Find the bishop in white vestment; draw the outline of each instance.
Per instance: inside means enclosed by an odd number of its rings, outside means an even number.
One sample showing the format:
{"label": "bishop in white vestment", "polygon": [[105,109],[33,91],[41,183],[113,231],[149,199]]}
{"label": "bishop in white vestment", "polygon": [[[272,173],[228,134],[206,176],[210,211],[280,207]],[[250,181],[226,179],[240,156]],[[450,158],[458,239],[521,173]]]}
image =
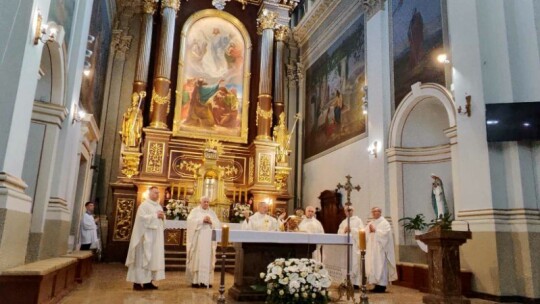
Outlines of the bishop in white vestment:
{"label": "bishop in white vestment", "polygon": [[367,244],[366,257],[366,274],[368,283],[376,285],[372,292],[385,292],[388,282],[397,280],[397,274],[394,250],[394,242],[391,227],[387,220],[381,216],[382,210],[377,207],[371,209],[373,220],[366,225],[366,238]]}
{"label": "bishop in white vestment", "polygon": [[[305,217],[300,223],[298,227],[300,232],[315,233],[319,233],[324,234],[324,229],[321,223],[315,217],[315,207],[311,206],[306,207]],[[322,262],[321,245],[317,245],[316,249],[313,253],[312,258],[317,261]]]}
{"label": "bishop in white vestment", "polygon": [[216,253],[217,243],[212,241],[212,229],[216,228],[221,226],[220,222],[215,213],[209,207],[209,199],[206,197],[201,197],[199,206],[193,209],[190,213],[187,219],[187,234],[186,249],[187,253],[186,268],[186,274],[187,280],[191,283],[193,288],[204,287],[210,287],[214,279],[214,268],[216,260]]}
{"label": "bishop in white vestment", "polygon": [[159,197],[159,191],[157,187],[151,187],[149,190],[149,198],[142,202],[138,208],[133,228],[127,257],[125,265],[128,267],[127,281],[133,282],[133,289],[137,290],[150,289],[158,289],[152,284],[152,280],[161,280],[165,278],[164,241],[164,214],[162,206],[158,203]]}
{"label": "bishop in white vestment", "polygon": [[[258,205],[258,211],[250,217],[246,217],[246,220],[242,222],[242,230],[265,231],[278,231],[279,227],[278,220],[271,216],[267,214],[269,207],[265,202],[260,202]],[[280,217],[280,221],[285,216],[284,212]]]}
{"label": "bishop in white vestment", "polygon": [[[363,229],[364,225],[361,219],[357,216],[353,215],[354,208],[350,207],[349,208],[345,207],[344,211],[347,218],[342,221],[340,225],[338,230],[338,234],[346,235],[349,231],[353,242],[350,255],[352,263],[351,280],[353,285],[360,286],[361,284],[361,274],[359,266],[361,257],[359,247],[359,230]],[[350,217],[350,228],[349,226],[348,219],[346,219]]]}

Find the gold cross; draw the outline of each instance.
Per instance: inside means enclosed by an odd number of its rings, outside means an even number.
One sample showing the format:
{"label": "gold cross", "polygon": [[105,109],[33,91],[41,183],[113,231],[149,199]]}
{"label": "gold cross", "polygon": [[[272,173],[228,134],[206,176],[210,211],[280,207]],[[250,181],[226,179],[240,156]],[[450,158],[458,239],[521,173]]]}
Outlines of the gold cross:
{"label": "gold cross", "polygon": [[350,194],[352,190],[355,190],[360,191],[361,187],[359,185],[353,186],[350,181],[352,177],[349,175],[347,175],[346,178],[347,178],[347,182],[343,185],[340,183],[338,183],[337,188],[338,189],[343,189],[346,191],[347,195],[347,202],[344,204],[348,207],[352,205],[350,201]]}

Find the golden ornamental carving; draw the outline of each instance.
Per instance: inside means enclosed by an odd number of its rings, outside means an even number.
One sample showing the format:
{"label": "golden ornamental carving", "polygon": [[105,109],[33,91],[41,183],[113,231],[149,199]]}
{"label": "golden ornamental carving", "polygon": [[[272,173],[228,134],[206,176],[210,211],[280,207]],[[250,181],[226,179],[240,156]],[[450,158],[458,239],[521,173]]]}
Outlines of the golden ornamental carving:
{"label": "golden ornamental carving", "polygon": [[267,29],[271,29],[273,30],[276,26],[277,13],[264,9],[261,14],[257,20],[257,27],[258,33],[263,33],[261,32]]}
{"label": "golden ornamental carving", "polygon": [[271,155],[269,154],[261,154],[259,158],[258,179],[259,182],[266,182],[270,183],[272,182],[271,175],[272,168],[271,167]]}
{"label": "golden ornamental carving", "polygon": [[158,104],[159,105],[167,105],[167,115],[170,111],[170,104],[171,94],[171,90],[169,89],[168,93],[166,96],[162,96],[158,94],[154,87],[152,94],[152,100],[150,110],[150,112],[153,112],[153,107],[154,103]]}
{"label": "golden ornamental carving", "polygon": [[256,126],[258,126],[259,122],[259,116],[260,116],[264,119],[271,119],[273,114],[273,110],[271,109],[267,111],[268,110],[263,110],[260,106],[259,102],[257,105],[256,116]]}
{"label": "golden ornamental carving", "polygon": [[122,157],[122,168],[121,170],[122,174],[130,178],[139,174],[139,170],[140,158],[142,154],[143,153],[125,151],[121,153]]}
{"label": "golden ornamental carving", "polygon": [[134,199],[118,198],[116,204],[116,213],[114,227],[113,237],[113,241],[130,241],[132,226],[132,218],[135,201]]}
{"label": "golden ornamental carving", "polygon": [[155,12],[157,8],[157,1],[155,0],[144,0],[143,3],[143,11],[145,14],[149,14],[153,15]]}
{"label": "golden ornamental carving", "polygon": [[[206,154],[207,150],[209,154],[211,154],[216,153],[215,158],[216,160],[223,152],[223,146],[221,142],[218,141],[220,140],[214,139],[207,139],[205,143],[204,148],[205,154],[205,158],[208,158]],[[215,157],[210,157],[210,158],[214,158]]]}
{"label": "golden ornamental carving", "polygon": [[164,151],[165,143],[154,142],[150,142],[148,150],[148,157],[146,169],[146,173],[156,173],[160,174],[163,170],[163,165]]}
{"label": "golden ornamental carving", "polygon": [[179,230],[175,230],[167,229],[169,230],[165,230],[166,234],[165,245],[180,245],[180,235],[181,231]]}
{"label": "golden ornamental carving", "polygon": [[193,173],[193,176],[196,177],[198,169],[200,168],[202,164],[200,163],[196,163],[192,161],[182,161],[179,167],[180,170],[184,170]]}
{"label": "golden ornamental carving", "polygon": [[288,176],[289,176],[292,169],[288,167],[286,167],[276,166],[275,171],[275,179],[274,183],[278,191],[286,188]]}
{"label": "golden ornamental carving", "polygon": [[143,99],[146,95],[145,90],[140,92],[133,92],[131,105],[123,115],[122,127],[120,133],[122,137],[122,141],[125,148],[134,148],[138,152],[141,141],[143,124],[143,117],[142,112],[140,108]]}
{"label": "golden ornamental carving", "polygon": [[173,9],[177,12],[180,8],[180,0],[161,0],[162,6],[162,10],[168,7]]}
{"label": "golden ornamental carving", "polygon": [[255,158],[251,157],[249,159],[249,165],[248,178],[248,182],[249,184],[253,184],[254,182],[254,167],[255,167],[254,163],[254,159]]}
{"label": "golden ornamental carving", "polygon": [[237,175],[238,173],[238,168],[232,165],[227,165],[225,166],[218,166],[219,170],[220,168],[224,174],[224,176],[228,177]]}
{"label": "golden ornamental carving", "polygon": [[289,26],[285,25],[280,25],[276,28],[275,35],[276,41],[284,41],[288,38],[290,33],[290,29]]}

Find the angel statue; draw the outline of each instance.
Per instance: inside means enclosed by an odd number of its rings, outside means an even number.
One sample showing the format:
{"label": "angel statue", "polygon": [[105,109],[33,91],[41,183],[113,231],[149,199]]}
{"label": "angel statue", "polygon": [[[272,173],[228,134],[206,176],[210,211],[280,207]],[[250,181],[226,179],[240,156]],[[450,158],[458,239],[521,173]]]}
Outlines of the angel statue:
{"label": "angel statue", "polygon": [[132,100],[131,105],[124,114],[122,124],[122,129],[120,133],[122,136],[122,142],[126,148],[138,148],[141,142],[142,131],[143,125],[143,117],[141,112],[140,107],[142,100],[146,95],[145,90],[140,92],[134,92],[132,95]]}
{"label": "angel statue", "polygon": [[438,219],[449,213],[447,202],[445,197],[443,184],[441,179],[437,176],[431,173],[431,178],[433,179],[432,186],[432,192],[431,196],[432,200],[432,204],[435,214]]}
{"label": "angel statue", "polygon": [[273,140],[280,145],[277,147],[276,162],[279,163],[287,163],[288,159],[290,139],[291,135],[289,133],[287,129],[285,119],[286,119],[284,111],[279,116],[279,123],[274,127],[273,134]]}

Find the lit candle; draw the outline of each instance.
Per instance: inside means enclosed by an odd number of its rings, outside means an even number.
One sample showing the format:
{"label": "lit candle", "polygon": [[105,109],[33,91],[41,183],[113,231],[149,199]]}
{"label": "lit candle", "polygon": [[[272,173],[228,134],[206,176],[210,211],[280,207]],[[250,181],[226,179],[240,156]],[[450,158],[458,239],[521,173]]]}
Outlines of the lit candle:
{"label": "lit candle", "polygon": [[359,249],[362,250],[366,250],[366,236],[365,231],[366,230],[363,229],[359,230]]}
{"label": "lit candle", "polygon": [[227,247],[229,238],[229,225],[228,227],[225,223],[222,227],[221,242],[221,246],[223,247]]}

